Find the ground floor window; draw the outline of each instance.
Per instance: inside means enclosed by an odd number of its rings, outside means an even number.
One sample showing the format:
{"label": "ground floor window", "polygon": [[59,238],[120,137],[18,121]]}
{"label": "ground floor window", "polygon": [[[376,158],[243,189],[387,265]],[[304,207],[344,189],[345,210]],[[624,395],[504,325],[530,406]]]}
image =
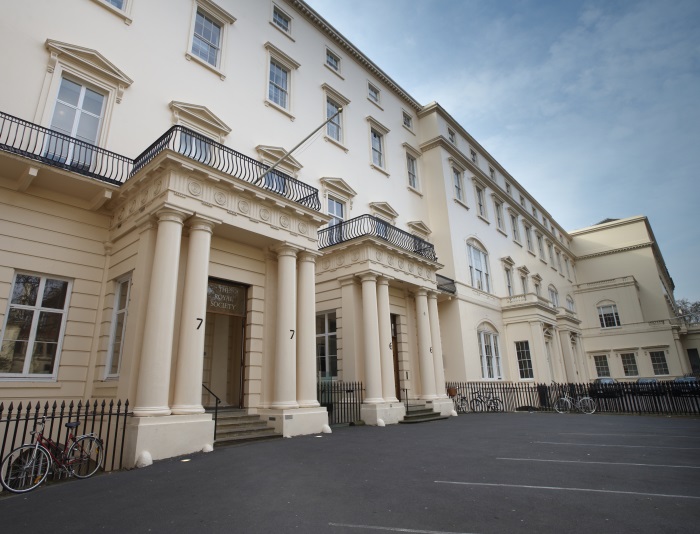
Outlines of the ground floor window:
{"label": "ground floor window", "polygon": [[500,355],[498,347],[498,335],[487,331],[480,331],[478,334],[479,349],[482,368],[482,377],[485,379],[502,379]]}
{"label": "ground floor window", "polygon": [[638,370],[636,362],[636,358],[634,353],[625,353],[621,355],[621,359],[625,376],[638,376]]}
{"label": "ground floor window", "polygon": [[316,342],[317,364],[317,372],[319,378],[333,378],[337,377],[337,330],[336,311],[317,313],[316,320]]}
{"label": "ground floor window", "polygon": [[14,279],[0,345],[0,376],[12,377],[27,376],[46,376],[55,375],[66,319],[71,285],[69,281],[41,275],[17,273]]}
{"label": "ground floor window", "polygon": [[599,377],[610,377],[610,371],[606,355],[595,355],[594,359],[597,375]]}
{"label": "ground floor window", "polygon": [[107,367],[107,377],[117,377],[119,373],[125,335],[127,310],[128,306],[131,282],[131,276],[116,282],[113,311],[112,328],[110,342],[109,361]]}
{"label": "ground floor window", "polygon": [[533,379],[534,376],[529,345],[529,341],[520,341],[516,343],[516,351],[520,376],[521,379]]}
{"label": "ground floor window", "polygon": [[664,351],[651,351],[650,354],[651,361],[653,369],[655,375],[668,375],[669,371]]}

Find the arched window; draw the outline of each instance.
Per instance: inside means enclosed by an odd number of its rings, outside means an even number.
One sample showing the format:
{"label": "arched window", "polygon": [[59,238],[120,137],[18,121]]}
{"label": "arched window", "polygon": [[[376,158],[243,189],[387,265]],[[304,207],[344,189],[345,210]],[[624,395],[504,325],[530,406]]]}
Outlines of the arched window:
{"label": "arched window", "polygon": [[605,301],[599,303],[597,306],[598,315],[601,328],[621,327],[621,323],[616,304],[611,301]]}
{"label": "arched window", "polygon": [[558,292],[556,288],[552,285],[550,285],[548,289],[549,291],[549,298],[551,302],[554,307],[559,307]]}
{"label": "arched window", "polygon": [[567,305],[567,309],[572,312],[574,312],[575,311],[574,302],[573,298],[569,295],[567,295],[566,299]]}
{"label": "arched window", "polygon": [[478,330],[478,338],[479,350],[483,379],[502,379],[502,370],[500,353],[498,345],[498,335],[494,328],[487,324],[482,324]]}
{"label": "arched window", "polygon": [[488,264],[488,256],[484,248],[476,240],[471,240],[467,242],[471,285],[475,288],[490,293],[490,284]]}

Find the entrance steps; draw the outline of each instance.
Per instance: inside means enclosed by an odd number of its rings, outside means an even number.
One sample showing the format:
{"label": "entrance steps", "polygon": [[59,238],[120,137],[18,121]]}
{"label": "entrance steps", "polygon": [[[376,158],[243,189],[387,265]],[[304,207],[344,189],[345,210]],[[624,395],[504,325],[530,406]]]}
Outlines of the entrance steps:
{"label": "entrance steps", "polygon": [[405,424],[411,424],[427,422],[447,419],[450,417],[440,415],[440,413],[432,411],[432,408],[426,408],[424,404],[412,404],[408,405],[405,417],[398,423]]}
{"label": "entrance steps", "polygon": [[[236,444],[281,438],[283,435],[275,433],[273,428],[267,426],[267,424],[256,414],[248,414],[245,409],[219,407],[216,426],[216,439],[214,445],[216,447],[224,445]],[[207,412],[213,415],[214,409],[207,409]]]}

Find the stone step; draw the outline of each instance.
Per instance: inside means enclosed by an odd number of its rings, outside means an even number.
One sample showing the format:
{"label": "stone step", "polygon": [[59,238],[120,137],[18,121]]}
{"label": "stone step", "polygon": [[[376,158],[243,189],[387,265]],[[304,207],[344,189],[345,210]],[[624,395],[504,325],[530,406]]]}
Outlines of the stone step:
{"label": "stone step", "polygon": [[[266,422],[262,420],[260,416],[256,414],[248,414],[245,409],[224,407],[220,407],[217,416],[215,447],[223,445],[236,444],[280,438],[283,436],[276,433],[273,428],[267,426]],[[214,410],[210,408],[205,411],[214,415]]]}
{"label": "stone step", "polygon": [[218,447],[229,445],[233,445],[252,442],[265,441],[277,439],[282,439],[282,434],[270,433],[265,433],[237,436],[228,436],[220,438],[217,435],[217,439],[213,446]]}
{"label": "stone step", "polygon": [[426,422],[442,420],[449,419],[449,416],[443,416],[438,413],[431,410],[425,410],[429,413],[423,413],[423,411],[417,414],[415,413],[407,413],[403,420],[399,421],[399,423],[404,424],[410,424]]}
{"label": "stone step", "polygon": [[248,427],[238,428],[238,427],[222,429],[217,429],[217,440],[229,437],[268,435],[275,435],[274,428],[262,426],[257,427]]}

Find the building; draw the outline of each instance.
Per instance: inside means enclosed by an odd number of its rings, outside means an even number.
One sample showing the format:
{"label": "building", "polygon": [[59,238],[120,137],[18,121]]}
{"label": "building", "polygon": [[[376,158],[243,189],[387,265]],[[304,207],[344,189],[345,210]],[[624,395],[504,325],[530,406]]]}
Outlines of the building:
{"label": "building", "polygon": [[[403,399],[421,400],[443,415],[453,411],[444,380],[583,381],[596,377],[678,376],[691,370],[684,343],[696,335],[673,322],[673,285],[645,217],[608,222],[575,232],[567,232],[440,104],[420,104],[303,1],[119,0],[36,0],[6,7],[0,40],[23,53],[2,56],[6,83],[0,91],[0,395],[5,400],[111,398],[131,399],[134,414],[127,437],[130,463],[147,454],[157,459],[211,446],[210,390],[230,404],[264,416],[277,431],[289,436],[322,431],[329,421],[315,394],[318,380],[362,380],[366,391],[361,417],[370,424],[394,423],[405,417]],[[316,136],[272,169],[284,154],[330,118]]]}

